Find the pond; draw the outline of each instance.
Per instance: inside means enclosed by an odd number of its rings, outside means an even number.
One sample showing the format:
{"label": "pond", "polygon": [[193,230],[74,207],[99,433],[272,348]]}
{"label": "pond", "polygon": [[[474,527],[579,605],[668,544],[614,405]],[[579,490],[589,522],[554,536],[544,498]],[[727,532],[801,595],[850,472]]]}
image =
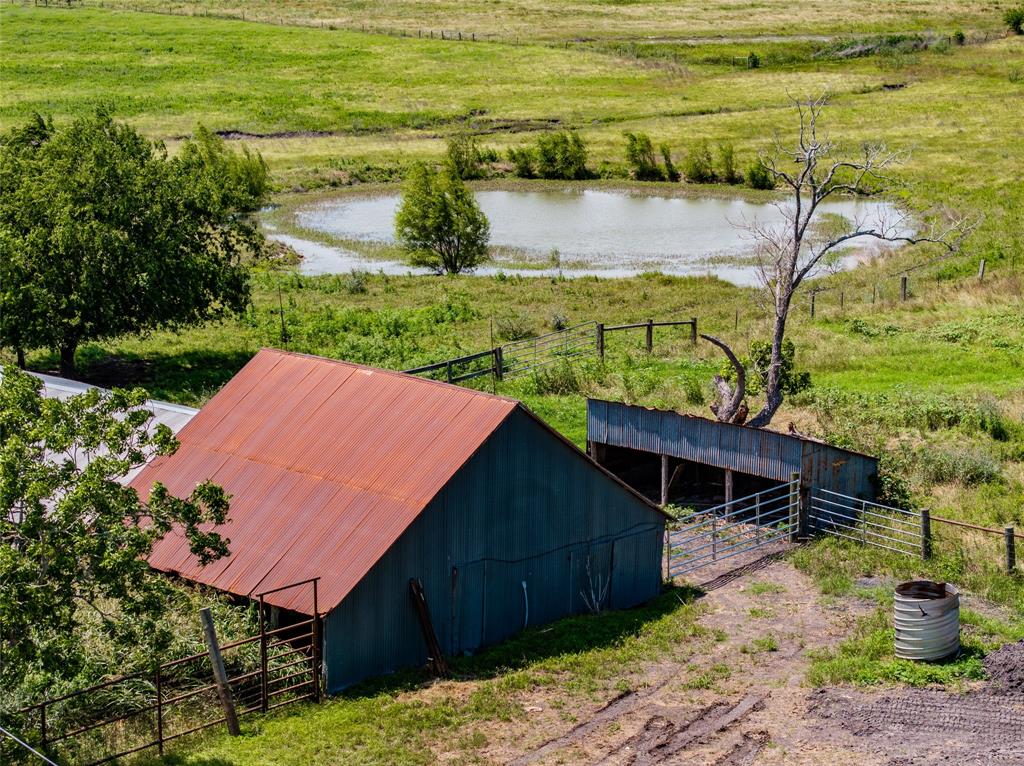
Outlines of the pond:
{"label": "pond", "polygon": [[[676,274],[713,274],[741,285],[757,282],[751,234],[743,227],[751,222],[780,223],[784,217],[774,205],[738,199],[651,196],[601,190],[489,191],[476,191],[476,198],[491,224],[491,243],[497,258],[479,273],[503,272],[542,275],[560,271],[568,276],[584,275],[627,276],[654,270]],[[394,243],[394,214],[402,198],[397,193],[370,197],[347,196],[320,200],[299,206],[293,213],[293,234],[272,234],[304,255],[303,273],[337,273],[357,267],[406,274],[411,268],[399,262],[367,258],[359,253],[359,243]],[[832,216],[871,220],[894,211],[884,202],[837,199],[821,207]],[[849,264],[878,252],[869,246],[869,250],[845,255]]]}

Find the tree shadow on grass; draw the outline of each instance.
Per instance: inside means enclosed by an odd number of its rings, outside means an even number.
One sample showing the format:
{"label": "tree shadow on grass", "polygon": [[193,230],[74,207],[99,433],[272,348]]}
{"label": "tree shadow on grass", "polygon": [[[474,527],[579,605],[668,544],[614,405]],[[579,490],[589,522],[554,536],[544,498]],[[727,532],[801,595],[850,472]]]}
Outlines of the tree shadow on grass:
{"label": "tree shadow on grass", "polygon": [[[242,368],[255,355],[255,350],[223,351],[192,350],[175,353],[148,353],[144,356],[124,353],[114,355],[98,345],[87,345],[82,348],[77,356],[77,368],[75,378],[80,381],[105,388],[143,387],[153,399],[196,406],[203,404]],[[46,374],[60,375],[55,355],[37,357],[31,367]]]}

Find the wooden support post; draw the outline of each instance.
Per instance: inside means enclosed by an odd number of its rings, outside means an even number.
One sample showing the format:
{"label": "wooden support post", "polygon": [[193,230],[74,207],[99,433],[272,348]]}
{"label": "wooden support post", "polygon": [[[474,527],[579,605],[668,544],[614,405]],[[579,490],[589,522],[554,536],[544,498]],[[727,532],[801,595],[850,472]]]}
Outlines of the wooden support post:
{"label": "wooden support post", "polygon": [[446,378],[448,383],[451,384],[453,381],[453,372],[452,363],[450,360],[446,362]]}
{"label": "wooden support post", "polygon": [[877,285],[872,285],[872,297],[871,301],[873,305],[876,302],[877,290]]}
{"label": "wooden support post", "polygon": [[1004,530],[1005,548],[1005,566],[1007,574],[1013,574],[1016,567],[1015,531],[1013,526],[1006,526]]}
{"label": "wooden support post", "polygon": [[446,678],[449,674],[449,670],[434,629],[431,618],[422,583],[418,578],[409,578],[409,591],[423,635],[428,655],[428,664],[435,675]]}
{"label": "wooden support post", "polygon": [[596,345],[599,358],[603,359],[605,354],[605,327],[603,323],[596,323]]}
{"label": "wooden support post", "polygon": [[906,275],[902,275],[900,279],[900,298],[901,302],[906,302],[908,295],[908,278]]}
{"label": "wooden support post", "polygon": [[734,483],[734,477],[731,469],[724,469],[724,476],[725,510],[727,516],[731,511],[731,505],[734,495],[733,491]]}
{"label": "wooden support post", "polygon": [[739,317],[739,309],[736,309],[735,313],[734,330],[734,331],[738,331]]}
{"label": "wooden support post", "polygon": [[813,319],[815,318],[815,310],[816,292],[812,291],[810,294],[810,318]]}
{"label": "wooden support post", "polygon": [[979,281],[983,281],[985,276],[986,266],[986,261],[984,258],[980,260],[978,273],[978,277]]}
{"label": "wooden support post", "polygon": [[218,695],[223,708],[228,731],[231,736],[240,736],[240,730],[235,708],[221,654],[211,613],[209,608],[204,608],[199,611],[204,630],[204,634]]}
{"label": "wooden support post", "polygon": [[692,316],[691,321],[691,344],[696,346],[698,336],[697,327],[697,318]]}
{"label": "wooden support post", "polygon": [[845,293],[842,289],[840,292],[840,307],[841,311],[845,311]]}
{"label": "wooden support post", "polygon": [[661,457],[661,506],[664,507],[668,502],[669,468],[669,460],[668,456],[663,454]]}
{"label": "wooden support post", "polygon": [[164,752],[163,721],[162,688],[162,680],[159,664],[155,672],[156,709],[158,754],[162,756]]}
{"label": "wooden support post", "polygon": [[503,369],[504,365],[503,360],[503,350],[500,346],[494,348],[493,352],[494,358],[494,378],[499,381],[503,380]]}
{"label": "wooden support post", "polygon": [[648,319],[646,325],[646,349],[649,354],[653,351],[653,319]]}
{"label": "wooden support post", "polygon": [[921,537],[920,546],[922,559],[930,559],[932,555],[932,535],[930,519],[930,509],[921,509]]}

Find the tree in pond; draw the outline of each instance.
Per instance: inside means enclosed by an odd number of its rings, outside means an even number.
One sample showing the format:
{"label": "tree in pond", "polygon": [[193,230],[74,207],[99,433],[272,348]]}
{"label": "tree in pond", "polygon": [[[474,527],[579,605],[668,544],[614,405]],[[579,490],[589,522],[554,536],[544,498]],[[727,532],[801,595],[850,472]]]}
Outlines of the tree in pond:
{"label": "tree in pond", "polygon": [[412,168],[403,189],[403,198],[395,218],[396,239],[411,253],[411,264],[429,268],[436,273],[459,273],[473,270],[488,257],[487,245],[490,234],[489,223],[470,191],[452,168],[446,165],[439,171],[418,162]]}
{"label": "tree in pond", "polygon": [[[807,280],[833,264],[839,249],[854,241],[867,239],[895,243],[936,243],[947,254],[955,254],[973,226],[963,217],[952,217],[924,233],[915,233],[909,214],[881,208],[851,220],[827,214],[821,207],[826,201],[844,195],[854,197],[883,191],[893,183],[885,174],[903,158],[880,143],[864,144],[857,155],[843,156],[836,145],[823,131],[819,120],[829,100],[825,96],[795,103],[799,119],[799,132],[794,146],[785,147],[778,140],[773,153],[761,159],[759,164],[773,183],[787,191],[790,201],[778,204],[783,220],[781,224],[752,223],[748,228],[755,242],[759,274],[773,310],[773,332],[758,374],[766,402],[746,424],[757,427],[766,427],[782,404],[792,372],[792,352],[787,364],[786,327],[796,290]],[[717,419],[726,422],[743,422],[747,416],[746,391],[747,372],[735,353],[720,338],[701,336],[721,349],[736,372],[731,381],[721,374],[714,379],[719,399],[714,408]]]}
{"label": "tree in pond", "polygon": [[259,154],[229,152],[221,139],[201,127],[173,159],[162,144],[149,141],[131,127],[114,121],[109,114],[99,111],[60,127],[38,115],[26,125],[13,129],[0,139],[0,346],[17,350],[50,348],[59,354],[62,375],[74,373],[76,349],[84,342],[160,329],[187,327],[245,309],[249,300],[248,269],[241,256],[263,242],[250,215],[264,203],[269,190],[269,173]]}
{"label": "tree in pond", "polygon": [[153,486],[145,502],[124,480],[151,457],[172,454],[178,445],[167,425],[155,425],[143,391],[89,392],[63,400],[41,397],[41,381],[14,368],[6,368],[0,381],[0,687],[11,692],[36,680],[43,685],[56,678],[71,679],[89,663],[88,638],[80,629],[83,623],[100,624],[107,637],[128,651],[139,645],[157,649],[172,638],[157,627],[168,605],[169,582],[149,569],[146,558],[155,543],[176,527],[200,562],[209,562],[227,554],[227,541],[210,528],[225,522],[230,500],[221,488],[208,482],[198,484],[187,499],[175,498],[160,483]]}

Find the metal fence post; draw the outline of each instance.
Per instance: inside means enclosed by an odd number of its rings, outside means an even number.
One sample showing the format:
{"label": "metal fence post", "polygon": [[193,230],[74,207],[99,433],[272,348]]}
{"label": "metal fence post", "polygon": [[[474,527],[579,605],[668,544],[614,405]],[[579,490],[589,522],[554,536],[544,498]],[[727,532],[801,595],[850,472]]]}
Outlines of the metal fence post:
{"label": "metal fence post", "polygon": [[930,509],[922,509],[920,513],[921,517],[921,541],[920,545],[921,549],[921,557],[926,560],[932,557],[932,535],[930,519]]}
{"label": "metal fence post", "polygon": [[1013,574],[1016,567],[1015,531],[1013,526],[1006,526],[1004,530],[1005,548],[1005,563],[1007,574]]}
{"label": "metal fence post", "polygon": [[717,524],[717,514],[714,509],[712,509],[711,530],[712,554],[712,561],[717,560],[717,545],[718,541]]}
{"label": "metal fence post", "polygon": [[697,317],[692,317],[690,325],[691,325],[691,336],[690,340],[692,345],[696,345],[697,341],[698,334],[697,329]]}
{"label": "metal fence post", "polygon": [[761,524],[760,501],[760,493],[755,496],[755,541],[759,544],[761,537]]}
{"label": "metal fence post", "polygon": [[603,359],[605,354],[605,325],[602,323],[596,323],[596,341],[597,351],[600,358]]}
{"label": "metal fence post", "polygon": [[322,636],[320,617],[318,607],[318,578],[313,580],[313,600],[314,612],[312,636],[313,640],[313,670],[314,692],[314,700],[319,703],[322,698],[321,680],[322,672],[321,636]]}
{"label": "metal fence post", "polygon": [[648,319],[646,325],[646,350],[650,354],[653,350],[653,319]]}

